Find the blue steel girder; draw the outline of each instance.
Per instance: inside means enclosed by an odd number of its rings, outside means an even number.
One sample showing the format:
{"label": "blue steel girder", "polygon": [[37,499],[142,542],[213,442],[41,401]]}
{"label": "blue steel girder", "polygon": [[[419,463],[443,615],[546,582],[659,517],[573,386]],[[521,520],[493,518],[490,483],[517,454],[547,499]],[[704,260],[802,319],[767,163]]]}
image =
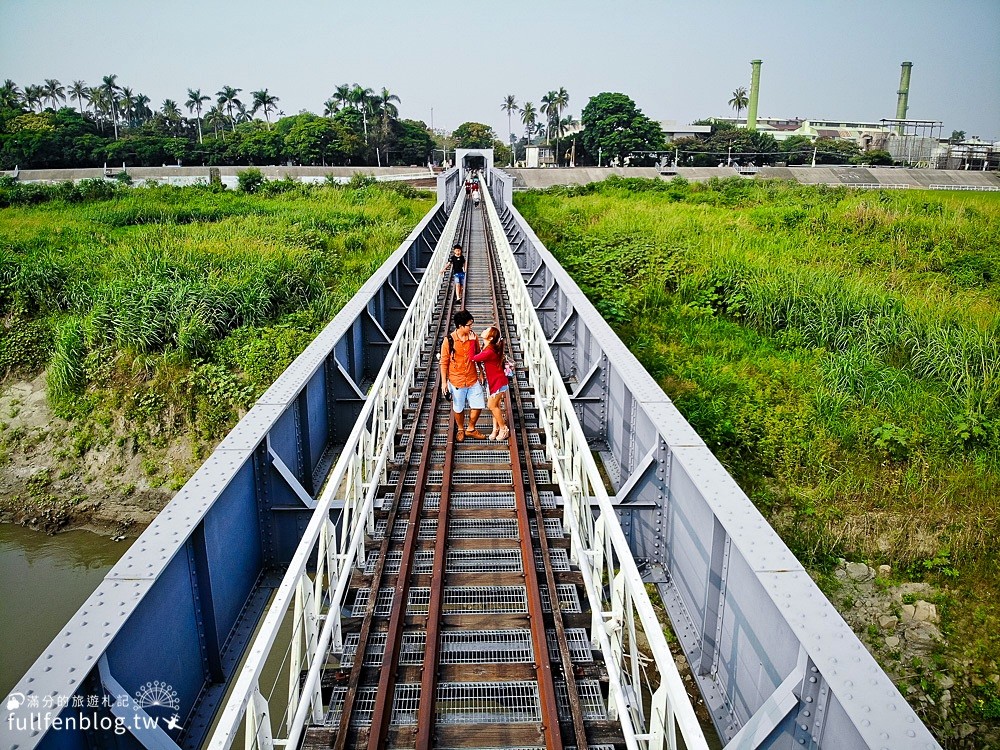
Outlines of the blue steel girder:
{"label": "blue steel girder", "polygon": [[[55,712],[76,722],[76,731],[15,732],[11,740],[21,748],[165,747],[174,742],[184,748],[200,747],[282,570],[297,546],[311,514],[312,499],[357,418],[364,396],[363,383],[379,369],[426,265],[423,248],[433,248],[447,221],[447,210],[440,202],[309,346],[271,386],[135,542],[14,689],[30,697],[65,697],[71,704]],[[153,681],[176,690],[178,723],[164,731],[82,729],[79,720],[83,713],[113,723],[122,706],[104,705],[103,696],[119,690],[132,697]],[[95,709],[86,705],[91,696],[100,703]],[[162,715],[159,726],[165,727],[172,716]]]}

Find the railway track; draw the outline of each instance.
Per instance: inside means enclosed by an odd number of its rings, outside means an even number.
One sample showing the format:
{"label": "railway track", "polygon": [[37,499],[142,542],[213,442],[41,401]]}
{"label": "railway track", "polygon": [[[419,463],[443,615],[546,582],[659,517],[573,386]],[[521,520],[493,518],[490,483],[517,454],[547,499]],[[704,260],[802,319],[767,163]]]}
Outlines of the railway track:
{"label": "railway track", "polygon": [[[504,442],[470,438],[456,443],[450,402],[441,397],[437,353],[459,303],[475,317],[475,332],[496,323],[509,343],[508,354],[520,365],[520,353],[485,210],[463,206],[456,235],[467,256],[467,285],[462,304],[455,301],[449,275],[442,279],[435,318],[427,331],[387,484],[380,488],[374,522],[367,535],[364,566],[354,570],[343,620],[343,649],[329,652],[323,682],[325,717],[305,732],[304,748],[569,748],[615,748],[624,743],[618,724],[607,716],[607,673],[592,647],[590,614],[581,576],[569,560],[569,540],[563,533],[560,493],[551,475],[533,389],[519,367],[506,400],[510,437]],[[492,429],[492,415],[484,409],[477,425],[484,433]]]}

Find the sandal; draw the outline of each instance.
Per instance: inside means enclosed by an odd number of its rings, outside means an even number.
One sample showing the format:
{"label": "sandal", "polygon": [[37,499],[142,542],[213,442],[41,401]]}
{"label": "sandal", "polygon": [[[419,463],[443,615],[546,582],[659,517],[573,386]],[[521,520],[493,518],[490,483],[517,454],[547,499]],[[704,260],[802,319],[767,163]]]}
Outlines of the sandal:
{"label": "sandal", "polygon": [[465,430],[465,436],[478,439],[484,439],[486,436],[477,429],[475,430]]}
{"label": "sandal", "polygon": [[490,440],[496,440],[498,431],[496,427],[495,426],[493,430],[490,434],[488,438]]}
{"label": "sandal", "polygon": [[456,441],[459,442],[463,442],[465,438],[465,434],[463,430],[458,430],[456,433]]}
{"label": "sandal", "polygon": [[509,428],[503,427],[498,433],[495,440],[502,441],[506,441],[509,436]]}

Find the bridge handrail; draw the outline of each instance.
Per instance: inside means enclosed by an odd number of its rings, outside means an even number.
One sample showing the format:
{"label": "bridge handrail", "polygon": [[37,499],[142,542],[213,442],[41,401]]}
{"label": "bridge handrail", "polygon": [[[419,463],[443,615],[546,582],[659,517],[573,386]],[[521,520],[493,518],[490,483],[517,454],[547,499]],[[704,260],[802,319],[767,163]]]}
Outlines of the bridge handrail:
{"label": "bridge handrail", "polygon": [[[550,445],[556,477],[565,503],[564,519],[570,531],[572,560],[580,567],[593,614],[591,633],[605,658],[610,678],[609,717],[628,712],[630,721],[621,721],[627,747],[636,748],[641,739],[645,748],[677,747],[675,721],[689,750],[708,747],[663,632],[608,495],[543,330],[492,201],[484,201],[499,249],[500,262],[517,326],[524,361],[531,375],[545,417],[540,419]],[[656,689],[648,681],[636,636],[636,618],[640,623],[661,681]],[[651,717],[644,717],[641,691],[645,687],[652,696]],[[591,501],[596,502],[600,513],[595,521]],[[604,578],[613,584],[605,597]]]}
{"label": "bridge handrail", "polygon": [[[277,743],[271,738],[267,708],[258,686],[265,664],[289,609],[295,606],[296,620],[309,617],[315,625],[323,616],[320,610],[327,596],[327,613],[321,633],[308,626],[294,629],[289,675],[288,734],[285,747],[296,747],[308,713],[317,721],[321,700],[319,678],[324,654],[334,639],[339,643],[339,612],[351,574],[352,565],[364,551],[364,532],[372,530],[372,509],[378,486],[384,475],[390,449],[406,403],[406,391],[414,374],[414,360],[419,354],[434,305],[446,254],[439,249],[450,245],[456,227],[459,210],[452,213],[381,368],[369,392],[360,415],[329,478],[322,489],[312,518],[275,594],[207,747],[218,750],[231,746],[243,721],[249,745],[270,747]],[[328,516],[338,503],[342,503],[340,543]],[[312,657],[306,681],[299,686],[299,670],[303,653]],[[310,577],[308,564],[318,548],[316,577]],[[246,710],[253,701],[254,711]]]}
{"label": "bridge handrail", "polygon": [[1000,191],[1000,187],[989,185],[977,185],[955,184],[931,184],[926,187],[933,190],[954,190],[977,191]]}

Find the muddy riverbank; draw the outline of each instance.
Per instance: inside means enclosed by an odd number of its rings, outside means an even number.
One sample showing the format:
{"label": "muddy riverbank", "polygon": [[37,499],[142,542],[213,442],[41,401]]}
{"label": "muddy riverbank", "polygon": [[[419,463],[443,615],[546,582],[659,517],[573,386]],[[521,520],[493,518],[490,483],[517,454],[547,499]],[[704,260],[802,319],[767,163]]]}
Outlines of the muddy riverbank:
{"label": "muddy riverbank", "polygon": [[31,380],[9,380],[0,386],[0,522],[13,523],[51,533],[72,529],[85,529],[112,536],[134,536],[147,526],[201,462],[200,452],[207,449],[192,444],[187,437],[164,438],[160,445],[143,445],[126,424],[73,424],[54,415],[46,398],[44,373]]}

